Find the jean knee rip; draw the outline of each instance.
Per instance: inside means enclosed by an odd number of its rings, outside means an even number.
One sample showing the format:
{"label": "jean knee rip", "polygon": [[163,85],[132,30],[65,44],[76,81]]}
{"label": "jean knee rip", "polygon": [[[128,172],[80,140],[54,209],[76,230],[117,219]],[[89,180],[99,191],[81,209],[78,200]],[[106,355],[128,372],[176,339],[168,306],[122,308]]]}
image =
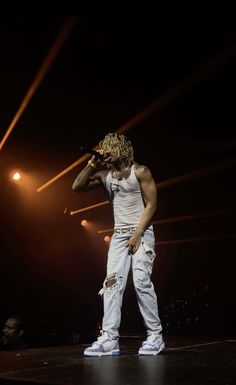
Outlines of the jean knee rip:
{"label": "jean knee rip", "polygon": [[[114,295],[119,292],[121,286],[122,278],[123,277],[119,277],[115,274],[114,274],[107,276],[104,281],[102,289],[100,290],[98,294],[102,296],[102,295],[106,293],[110,295]],[[115,282],[115,283],[110,286],[109,286],[106,284],[110,281],[108,280],[113,280],[114,278]]]}

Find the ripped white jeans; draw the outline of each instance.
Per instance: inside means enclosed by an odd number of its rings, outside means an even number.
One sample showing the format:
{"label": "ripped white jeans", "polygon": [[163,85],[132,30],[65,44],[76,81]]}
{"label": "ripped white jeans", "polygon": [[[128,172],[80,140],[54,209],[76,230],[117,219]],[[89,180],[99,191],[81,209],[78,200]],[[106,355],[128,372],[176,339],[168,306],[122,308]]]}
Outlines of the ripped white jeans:
{"label": "ripped white jeans", "polygon": [[[121,320],[121,309],[124,291],[127,283],[128,274],[131,266],[132,266],[133,281],[137,297],[139,308],[143,318],[148,335],[155,333],[159,334],[162,330],[162,328],[158,312],[157,299],[151,278],[153,263],[156,255],[154,250],[155,246],[155,239],[153,229],[148,228],[142,236],[140,245],[137,251],[133,254],[128,254],[127,240],[131,237],[133,230],[130,230],[124,234],[116,233],[113,234],[109,248],[107,266],[107,275],[103,285],[103,289],[98,292],[103,295],[104,309],[104,313],[102,325],[102,330],[108,333],[110,337],[114,339],[119,337],[119,328]],[[113,285],[109,287],[107,285],[109,278],[112,279]]]}

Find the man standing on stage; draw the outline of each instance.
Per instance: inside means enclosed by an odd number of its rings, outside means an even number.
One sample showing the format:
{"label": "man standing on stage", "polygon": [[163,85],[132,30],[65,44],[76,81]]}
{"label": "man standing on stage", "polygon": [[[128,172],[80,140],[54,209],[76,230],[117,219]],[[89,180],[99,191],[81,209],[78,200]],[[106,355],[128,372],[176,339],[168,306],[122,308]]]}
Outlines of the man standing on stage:
{"label": "man standing on stage", "polygon": [[98,152],[98,156],[94,155],[76,178],[72,187],[74,191],[79,192],[86,191],[102,185],[108,193],[113,206],[114,220],[114,231],[108,251],[107,274],[100,294],[103,295],[104,311],[101,336],[89,347],[85,349],[84,355],[89,356],[119,355],[119,329],[121,318],[121,309],[123,296],[130,268],[132,265],[133,280],[139,307],[147,332],[147,338],[142,344],[138,352],[141,355],[156,355],[164,349],[164,342],[162,336],[162,327],[158,312],[157,299],[153,285],[150,279],[155,255],[155,241],[153,229],[150,222],[156,210],[157,195],[155,182],[149,169],[145,166],[134,163],[132,144],[126,136],[112,133],[108,133],[100,143],[100,148]]}

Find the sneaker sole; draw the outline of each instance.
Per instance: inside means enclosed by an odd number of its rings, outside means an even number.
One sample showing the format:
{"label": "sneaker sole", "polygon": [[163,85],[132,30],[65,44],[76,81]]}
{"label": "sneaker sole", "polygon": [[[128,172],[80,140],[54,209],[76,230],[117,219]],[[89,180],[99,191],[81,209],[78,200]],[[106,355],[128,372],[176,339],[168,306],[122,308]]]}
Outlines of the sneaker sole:
{"label": "sneaker sole", "polygon": [[158,354],[165,348],[165,344],[163,343],[158,350],[153,351],[141,350],[141,348],[138,352],[139,355],[152,356],[154,356]]}
{"label": "sneaker sole", "polygon": [[117,350],[114,350],[106,352],[84,352],[84,356],[94,357],[109,356],[116,356],[120,354],[120,352],[117,348]]}

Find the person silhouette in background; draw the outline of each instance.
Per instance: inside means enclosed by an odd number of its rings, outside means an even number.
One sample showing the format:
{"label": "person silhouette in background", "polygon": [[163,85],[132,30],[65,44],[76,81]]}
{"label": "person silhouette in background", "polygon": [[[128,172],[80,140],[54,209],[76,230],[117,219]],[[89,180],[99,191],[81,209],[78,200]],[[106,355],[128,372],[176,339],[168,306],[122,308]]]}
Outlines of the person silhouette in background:
{"label": "person silhouette in background", "polygon": [[27,342],[24,339],[24,333],[23,322],[21,318],[17,316],[11,316],[6,320],[2,330],[1,332],[0,341],[0,350],[21,350],[27,348],[28,346]]}

